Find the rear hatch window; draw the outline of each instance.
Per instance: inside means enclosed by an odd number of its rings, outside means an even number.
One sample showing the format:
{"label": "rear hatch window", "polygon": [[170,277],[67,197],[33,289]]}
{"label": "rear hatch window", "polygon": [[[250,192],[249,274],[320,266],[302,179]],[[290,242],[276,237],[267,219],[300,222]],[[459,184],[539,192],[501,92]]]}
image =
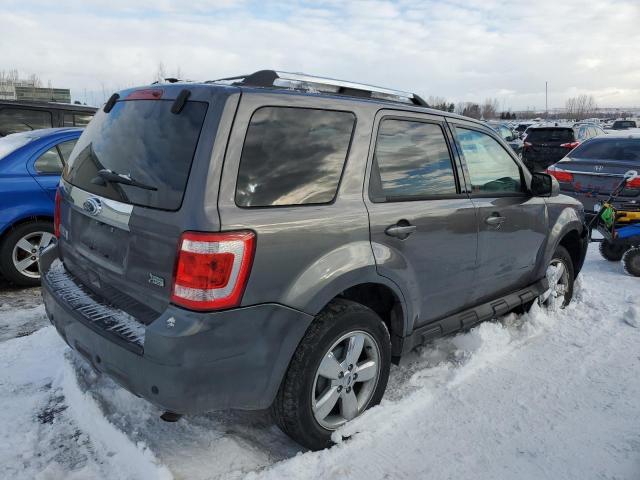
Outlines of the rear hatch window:
{"label": "rear hatch window", "polygon": [[566,143],[574,141],[574,131],[570,128],[537,128],[535,129],[529,129],[527,136],[526,141],[530,143],[542,144],[549,143]]}
{"label": "rear hatch window", "polygon": [[[166,210],[178,210],[181,204],[195,151],[208,104],[200,102],[187,102],[179,115],[171,112],[172,100],[129,100],[117,102],[109,113],[100,110],[83,133],[73,151],[62,177],[71,184],[91,193],[122,202],[147,207]],[[115,180],[117,175],[138,184],[133,186]]]}
{"label": "rear hatch window", "polygon": [[586,142],[571,152],[571,157],[576,158],[600,160],[621,160],[636,161],[640,166],[640,139],[626,139],[612,140],[608,139],[604,141]]}

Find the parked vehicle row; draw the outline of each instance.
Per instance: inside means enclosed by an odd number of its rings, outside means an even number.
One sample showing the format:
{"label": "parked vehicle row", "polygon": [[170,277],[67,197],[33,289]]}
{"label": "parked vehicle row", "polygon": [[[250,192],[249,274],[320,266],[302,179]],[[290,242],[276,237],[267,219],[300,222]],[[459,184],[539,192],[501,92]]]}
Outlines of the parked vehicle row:
{"label": "parked vehicle row", "polygon": [[95,113],[97,109],[93,107],[73,104],[65,104],[50,102],[4,101],[0,101],[0,137],[14,133],[59,127],[83,127],[87,125]]}
{"label": "parked vehicle row", "polygon": [[296,74],[262,70],[255,74],[205,83],[173,83],[125,90],[114,94],[88,125],[68,158],[56,197],[54,230],[57,240],[40,254],[44,302],[48,316],[66,342],[97,369],[167,412],[163,418],[175,421],[180,415],[218,409],[271,409],[278,427],[306,447],[317,449],[330,445],[333,431],[380,401],[386,387],[391,362],[429,340],[530,305],[537,299],[545,305],[565,306],[572,299],[573,283],[584,262],[588,237],[581,203],[560,193],[557,179],[543,172],[531,173],[499,134],[482,122],[431,109],[415,94]]}

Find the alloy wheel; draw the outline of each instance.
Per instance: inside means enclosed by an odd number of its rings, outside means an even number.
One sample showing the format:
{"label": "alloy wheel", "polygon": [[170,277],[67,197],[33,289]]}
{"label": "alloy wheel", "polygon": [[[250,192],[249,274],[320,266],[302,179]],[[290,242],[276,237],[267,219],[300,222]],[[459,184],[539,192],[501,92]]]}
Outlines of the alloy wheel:
{"label": "alloy wheel", "polygon": [[366,409],[375,391],[380,373],[380,349],[374,338],[369,334],[363,331],[355,331],[345,334],[337,340],[325,354],[316,372],[312,392],[312,409],[315,420],[325,429],[334,430],[343,424],[357,416]]}
{"label": "alloy wheel", "polygon": [[567,298],[569,291],[569,272],[563,260],[555,258],[550,263],[546,271],[546,277],[548,284],[548,289],[540,296],[539,300],[540,304],[554,310],[560,308],[564,308],[568,302]]}
{"label": "alloy wheel", "polygon": [[23,276],[34,279],[40,279],[39,263],[38,262],[41,249],[45,248],[52,242],[54,235],[49,232],[44,231],[30,232],[18,240],[13,249],[12,256],[13,264],[16,270]]}

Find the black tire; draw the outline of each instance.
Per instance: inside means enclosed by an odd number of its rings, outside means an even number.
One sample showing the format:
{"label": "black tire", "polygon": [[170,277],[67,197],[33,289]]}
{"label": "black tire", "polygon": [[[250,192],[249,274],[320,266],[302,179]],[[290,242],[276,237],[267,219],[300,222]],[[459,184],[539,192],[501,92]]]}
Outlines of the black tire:
{"label": "black tire", "polygon": [[24,275],[15,267],[13,260],[13,251],[18,241],[27,235],[39,232],[47,232],[53,235],[53,223],[45,221],[36,221],[22,224],[9,231],[0,244],[0,270],[5,278],[11,282],[19,286],[36,286],[40,284],[40,277],[35,278]]}
{"label": "black tire", "polygon": [[617,245],[605,240],[599,244],[599,250],[602,257],[609,261],[616,262],[622,259],[627,248],[625,246]]}
{"label": "black tire", "polygon": [[640,277],[640,247],[634,247],[627,250],[623,257],[623,263],[625,271],[629,274],[633,276]]}
{"label": "black tire", "polygon": [[385,324],[373,310],[356,302],[344,299],[334,299],[313,321],[294,354],[271,409],[275,422],[281,430],[302,445],[312,450],[327,448],[332,445],[331,437],[332,431],[320,425],[314,416],[312,409],[312,398],[315,376],[321,362],[334,343],[345,334],[354,331],[363,331],[371,335],[379,347],[379,372],[373,393],[365,409],[378,405],[385,391],[389,375],[391,354],[390,336]]}
{"label": "black tire", "polygon": [[562,262],[568,274],[564,297],[560,305],[560,308],[565,308],[571,301],[573,297],[575,278],[574,268],[572,259],[568,251],[562,246],[558,246],[555,251],[550,262],[550,266],[555,262]]}

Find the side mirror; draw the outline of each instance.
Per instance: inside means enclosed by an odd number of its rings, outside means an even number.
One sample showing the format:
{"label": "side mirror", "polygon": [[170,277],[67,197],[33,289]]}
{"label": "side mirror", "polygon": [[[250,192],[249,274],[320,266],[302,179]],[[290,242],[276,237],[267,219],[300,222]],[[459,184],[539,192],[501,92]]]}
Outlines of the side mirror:
{"label": "side mirror", "polygon": [[558,181],[552,176],[548,174],[539,172],[533,172],[532,177],[530,190],[533,196],[550,197],[558,196],[560,193],[560,187]]}

